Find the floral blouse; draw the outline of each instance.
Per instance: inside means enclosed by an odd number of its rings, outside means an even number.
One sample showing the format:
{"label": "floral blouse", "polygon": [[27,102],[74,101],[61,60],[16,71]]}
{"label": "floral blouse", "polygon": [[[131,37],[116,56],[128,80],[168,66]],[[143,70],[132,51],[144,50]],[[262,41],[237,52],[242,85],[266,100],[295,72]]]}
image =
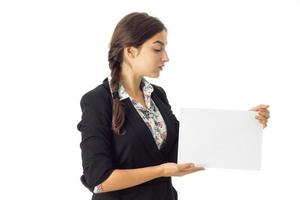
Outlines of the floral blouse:
{"label": "floral blouse", "polygon": [[[143,77],[142,82],[141,81],[144,97],[145,103],[147,107],[148,108],[146,108],[134,99],[129,96],[122,84],[120,84],[118,91],[119,96],[121,101],[127,98],[131,98],[130,99],[135,108],[150,130],[155,141],[157,145],[158,149],[160,149],[162,145],[166,142],[167,132],[166,125],[160,112],[151,97],[151,93],[152,93],[154,89],[152,85],[144,78]],[[102,191],[102,187],[100,183],[99,185],[95,187],[94,192],[95,193],[99,193]],[[109,83],[110,83],[111,77],[110,75],[108,78]],[[110,87],[111,92],[112,94],[112,91]]]}

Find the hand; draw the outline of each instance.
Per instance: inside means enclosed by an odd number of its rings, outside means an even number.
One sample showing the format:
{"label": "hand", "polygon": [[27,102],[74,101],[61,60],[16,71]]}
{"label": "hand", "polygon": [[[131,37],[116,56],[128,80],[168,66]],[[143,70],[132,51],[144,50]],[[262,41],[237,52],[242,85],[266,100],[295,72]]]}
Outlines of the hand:
{"label": "hand", "polygon": [[205,168],[196,166],[192,163],[179,164],[170,162],[169,163],[165,163],[158,166],[162,168],[162,175],[163,177],[176,176],[183,176],[187,174],[188,174],[202,170],[205,170]]}
{"label": "hand", "polygon": [[253,111],[258,112],[258,115],[256,115],[256,118],[263,126],[264,129],[267,125],[268,120],[270,117],[270,113],[268,109],[269,105],[267,105],[261,104],[257,106],[250,109],[249,111]]}

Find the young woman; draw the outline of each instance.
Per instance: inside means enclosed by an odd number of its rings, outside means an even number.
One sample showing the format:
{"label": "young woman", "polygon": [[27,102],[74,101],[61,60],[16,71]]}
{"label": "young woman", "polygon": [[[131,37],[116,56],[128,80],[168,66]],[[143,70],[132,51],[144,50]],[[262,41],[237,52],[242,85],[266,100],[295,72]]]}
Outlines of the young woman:
{"label": "young woman", "polygon": [[[145,13],[134,12],[127,15],[117,24],[111,39],[108,57],[111,74],[104,79],[102,84],[83,95],[80,102],[82,111],[82,119],[77,126],[82,135],[81,143],[83,174],[81,178],[82,183],[93,193],[92,200],[177,200],[177,192],[172,185],[171,176],[183,176],[204,169],[191,163],[177,164],[179,122],[172,111],[164,89],[147,81],[144,77],[158,77],[169,59],[165,48],[167,44],[167,29],[160,20]],[[268,106],[260,105],[251,109],[258,112],[257,118],[265,127],[269,116]]]}

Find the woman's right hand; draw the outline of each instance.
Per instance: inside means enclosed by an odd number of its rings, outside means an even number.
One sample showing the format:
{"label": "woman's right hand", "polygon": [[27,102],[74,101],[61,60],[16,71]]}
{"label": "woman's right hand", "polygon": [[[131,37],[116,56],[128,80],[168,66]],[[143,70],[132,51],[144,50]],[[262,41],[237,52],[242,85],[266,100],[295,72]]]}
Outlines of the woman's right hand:
{"label": "woman's right hand", "polygon": [[188,163],[180,164],[169,162],[170,163],[165,163],[158,166],[162,169],[162,175],[163,177],[176,176],[183,176],[187,174],[188,174],[202,170],[205,170],[205,168],[197,166],[196,166],[192,163]]}

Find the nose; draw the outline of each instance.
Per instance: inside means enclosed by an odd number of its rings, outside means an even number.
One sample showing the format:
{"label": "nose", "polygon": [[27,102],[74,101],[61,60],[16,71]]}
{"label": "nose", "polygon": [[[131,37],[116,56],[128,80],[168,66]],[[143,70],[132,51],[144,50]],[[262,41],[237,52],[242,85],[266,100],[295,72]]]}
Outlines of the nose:
{"label": "nose", "polygon": [[169,59],[168,55],[166,51],[165,50],[162,58],[163,63],[164,62],[168,62],[169,60]]}

